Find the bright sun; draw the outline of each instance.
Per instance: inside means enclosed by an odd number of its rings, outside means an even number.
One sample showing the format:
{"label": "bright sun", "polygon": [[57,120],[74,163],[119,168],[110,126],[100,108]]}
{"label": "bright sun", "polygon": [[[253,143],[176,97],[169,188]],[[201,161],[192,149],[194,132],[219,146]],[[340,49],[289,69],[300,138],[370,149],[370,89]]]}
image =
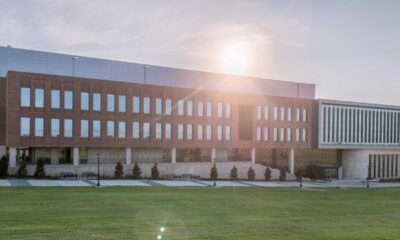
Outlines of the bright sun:
{"label": "bright sun", "polygon": [[245,73],[248,68],[250,63],[249,52],[249,47],[242,43],[232,43],[225,46],[220,50],[219,57],[221,68],[224,73],[241,75]]}

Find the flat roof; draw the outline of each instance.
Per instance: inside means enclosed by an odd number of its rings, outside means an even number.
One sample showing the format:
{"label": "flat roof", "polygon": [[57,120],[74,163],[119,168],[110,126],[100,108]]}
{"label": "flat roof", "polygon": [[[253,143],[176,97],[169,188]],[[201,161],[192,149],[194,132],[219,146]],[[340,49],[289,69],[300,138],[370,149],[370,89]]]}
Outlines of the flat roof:
{"label": "flat roof", "polygon": [[331,105],[340,106],[351,107],[370,108],[376,109],[395,110],[400,110],[400,106],[371,103],[358,102],[350,101],[333,100],[327,99],[317,99],[317,100],[320,104]]}
{"label": "flat roof", "polygon": [[147,84],[152,85],[212,90],[217,91],[263,95],[287,97],[311,99],[315,98],[315,84],[284,81],[232,75],[166,67],[111,60],[80,56],[47,52],[0,46],[0,77],[5,77],[9,71],[27,72],[54,75],[116,81]]}

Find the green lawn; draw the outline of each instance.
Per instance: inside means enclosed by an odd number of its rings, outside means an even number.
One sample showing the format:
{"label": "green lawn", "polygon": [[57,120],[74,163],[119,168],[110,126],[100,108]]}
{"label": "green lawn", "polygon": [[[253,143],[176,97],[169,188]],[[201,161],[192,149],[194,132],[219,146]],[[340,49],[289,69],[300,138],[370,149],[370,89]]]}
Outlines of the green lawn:
{"label": "green lawn", "polygon": [[361,189],[343,190],[339,189],[321,190],[278,189],[249,187],[235,188],[210,188],[136,187],[75,188],[69,187],[2,187],[0,191],[0,239],[147,239],[156,239],[157,231],[161,226],[166,227],[162,239],[228,239],[259,240],[272,239],[358,239],[362,240],[373,239],[400,239],[400,189]]}

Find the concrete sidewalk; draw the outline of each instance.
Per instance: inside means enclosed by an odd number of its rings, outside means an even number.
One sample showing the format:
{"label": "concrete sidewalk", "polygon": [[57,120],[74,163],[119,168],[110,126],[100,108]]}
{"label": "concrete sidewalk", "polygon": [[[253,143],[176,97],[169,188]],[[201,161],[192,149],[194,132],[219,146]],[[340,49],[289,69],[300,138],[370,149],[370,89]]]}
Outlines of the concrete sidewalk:
{"label": "concrete sidewalk", "polygon": [[[178,187],[205,187],[213,185],[213,181],[202,180],[194,181],[179,181],[157,180],[100,180],[101,186],[123,186],[146,187],[155,186]],[[0,186],[36,186],[45,187],[47,186],[52,187],[56,186],[63,187],[83,187],[96,186],[97,182],[96,180],[25,180],[14,179],[10,180],[0,180]],[[217,181],[216,183],[218,187],[261,187],[298,188],[300,183],[296,182],[277,182],[255,181]],[[303,188],[366,188],[366,182],[358,180],[339,180],[337,181],[324,182],[322,181],[307,181],[303,182]],[[388,183],[370,182],[370,188],[395,187],[400,187],[400,183]]]}

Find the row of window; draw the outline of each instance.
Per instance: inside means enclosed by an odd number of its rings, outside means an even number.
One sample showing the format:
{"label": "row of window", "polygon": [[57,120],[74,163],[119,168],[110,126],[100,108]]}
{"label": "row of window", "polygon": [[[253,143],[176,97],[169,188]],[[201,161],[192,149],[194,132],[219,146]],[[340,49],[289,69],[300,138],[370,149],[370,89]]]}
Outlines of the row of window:
{"label": "row of window", "polygon": [[[273,115],[273,120],[277,121],[278,119],[281,121],[292,121],[292,108],[287,108],[283,107],[277,108],[279,107],[273,107],[272,113]],[[269,120],[270,110],[269,106],[264,106],[258,105],[257,108],[257,119],[260,120],[264,119],[265,120]],[[296,121],[299,122],[301,121],[306,122],[307,120],[307,109],[305,108],[302,109],[302,113],[300,108],[296,108]]]}
{"label": "row of window", "polygon": [[369,108],[353,107],[339,106],[323,105],[321,113],[321,134],[320,138],[322,143],[331,143],[362,144],[396,144],[400,143],[400,130],[399,126],[400,118],[400,111]]}
{"label": "row of window", "polygon": [[[141,127],[139,122],[132,122],[132,138],[135,139],[149,139],[151,135],[150,122],[143,122]],[[126,138],[126,122],[122,121],[114,122],[116,121],[106,121],[106,136],[113,138],[115,137],[115,129],[117,123],[118,127],[117,137],[121,139]],[[171,139],[172,125],[171,123],[155,123],[155,139]],[[193,124],[177,124],[177,140],[193,140]],[[200,140],[206,139],[207,140],[212,140],[212,125],[202,125],[200,123],[197,127],[197,139]],[[34,137],[44,137],[45,132],[44,129],[44,118],[34,118]],[[22,137],[26,137],[30,136],[30,117],[22,117],[20,120],[20,134]],[[231,127],[227,126],[217,125],[217,140],[223,140],[223,133],[225,140],[231,140]],[[50,137],[61,137],[60,123],[60,119],[51,119],[51,124]],[[89,120],[80,120],[80,138],[88,138],[90,134],[89,127]],[[64,132],[63,136],[69,138],[73,136],[73,119],[64,119]],[[101,120],[93,120],[91,132],[93,138],[101,138]]]}
{"label": "row of window", "polygon": [[[292,128],[273,128],[273,141],[276,142],[278,141],[278,129],[279,131],[279,141],[282,142],[286,141],[287,142],[291,142],[292,140]],[[257,141],[262,141],[267,142],[269,139],[269,128],[267,127],[257,127],[256,133],[256,137]],[[307,129],[305,128],[299,129],[301,128],[296,128],[295,135],[295,141],[298,142],[303,141],[301,142],[306,142],[307,140]]]}
{"label": "row of window", "polygon": [[[132,110],[133,113],[139,113],[150,114],[151,110],[151,101],[150,97],[145,97],[141,98],[138,96],[133,96],[132,101],[133,105]],[[160,98],[155,98],[156,106],[155,113],[158,115],[164,114],[165,115],[172,115],[172,100],[169,98],[164,99]],[[177,103],[178,116],[193,116],[193,100],[184,100],[180,99]],[[197,104],[197,116],[201,117],[205,116],[212,117],[212,103],[199,101]],[[217,118],[230,118],[231,114],[231,105],[228,103],[224,105],[223,103],[217,103]],[[51,109],[61,109],[61,94],[60,90],[51,90]],[[22,87],[20,92],[21,100],[21,107],[31,107],[30,98],[30,88]],[[34,106],[36,108],[44,108],[44,89],[36,88],[34,90],[35,95]],[[84,111],[88,111],[90,107],[90,94],[87,92],[80,92],[80,109]],[[71,110],[73,107],[73,92],[67,89],[64,93],[64,109]],[[101,111],[101,93],[92,93],[92,111]],[[109,112],[115,112],[115,107],[116,95],[112,94],[107,94],[107,103],[106,110]],[[122,113],[126,112],[126,95],[117,95],[118,105],[118,112]]]}

